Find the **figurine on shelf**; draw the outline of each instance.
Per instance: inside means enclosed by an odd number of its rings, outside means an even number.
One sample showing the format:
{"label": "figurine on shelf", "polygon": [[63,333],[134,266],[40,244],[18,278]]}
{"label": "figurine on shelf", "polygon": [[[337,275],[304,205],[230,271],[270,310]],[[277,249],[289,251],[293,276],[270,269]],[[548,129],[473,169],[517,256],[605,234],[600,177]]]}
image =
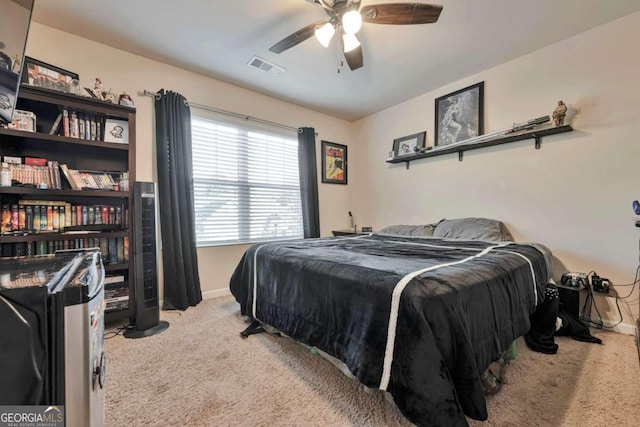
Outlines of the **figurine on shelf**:
{"label": "figurine on shelf", "polygon": [[134,104],[130,96],[131,95],[125,94],[127,93],[123,93],[119,96],[118,103],[120,105],[131,107],[134,107]]}
{"label": "figurine on shelf", "polygon": [[111,89],[102,92],[103,98],[106,102],[112,103],[116,104],[118,100],[118,94],[117,94]]}
{"label": "figurine on shelf", "polygon": [[94,91],[101,94],[104,90],[100,76],[95,78],[94,87]]}
{"label": "figurine on shelf", "polygon": [[564,124],[564,120],[566,116],[567,108],[566,104],[561,100],[559,100],[557,106],[553,112],[552,116],[554,120],[554,124],[555,126],[559,126]]}

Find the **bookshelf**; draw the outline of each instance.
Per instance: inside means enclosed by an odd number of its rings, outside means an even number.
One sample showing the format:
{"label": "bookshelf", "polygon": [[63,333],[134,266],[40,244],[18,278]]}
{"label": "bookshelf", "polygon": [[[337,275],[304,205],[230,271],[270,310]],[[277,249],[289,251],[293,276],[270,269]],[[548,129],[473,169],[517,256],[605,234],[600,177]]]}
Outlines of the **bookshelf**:
{"label": "bookshelf", "polygon": [[[127,182],[121,179],[126,177],[131,185],[135,180],[135,141],[136,109],[91,98],[22,85],[16,109],[32,112],[36,115],[35,132],[0,127],[0,156],[26,163],[25,158],[47,159],[50,180],[45,185],[21,184],[17,179],[12,165],[12,187],[0,187],[0,207],[2,211],[2,228],[0,236],[0,255],[4,257],[43,255],[61,249],[74,249],[88,247],[100,247],[107,275],[112,277],[105,285],[105,295],[114,295],[118,303],[112,311],[108,304],[104,321],[109,322],[130,317],[130,309],[123,296],[132,291],[133,252],[127,247],[132,238],[131,217],[131,193],[126,186]],[[128,125],[128,143],[104,142],[104,134],[109,119]],[[61,165],[65,165],[69,170],[80,171],[85,175],[92,175],[98,185],[71,183],[62,170]],[[75,116],[75,134],[64,122],[63,113],[66,109],[67,117]],[[106,178],[114,178],[116,184],[110,190],[105,187]],[[35,222],[36,210],[40,211],[40,222]],[[32,167],[15,165],[15,169]],[[59,174],[59,184],[54,178]],[[80,120],[84,126],[77,126]]]}

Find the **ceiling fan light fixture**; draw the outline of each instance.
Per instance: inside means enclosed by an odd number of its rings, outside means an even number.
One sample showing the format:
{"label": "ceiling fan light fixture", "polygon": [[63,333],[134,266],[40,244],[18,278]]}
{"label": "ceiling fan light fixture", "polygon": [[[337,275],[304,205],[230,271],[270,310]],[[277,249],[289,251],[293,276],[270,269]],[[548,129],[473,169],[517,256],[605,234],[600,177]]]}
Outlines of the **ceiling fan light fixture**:
{"label": "ceiling fan light fixture", "polygon": [[335,32],[335,28],[329,21],[322,26],[315,29],[314,33],[316,38],[324,47],[328,47],[331,40]]}
{"label": "ceiling fan light fixture", "polygon": [[359,47],[360,43],[358,39],[355,35],[356,34],[345,33],[343,36],[344,53],[349,52]]}
{"label": "ceiling fan light fixture", "polygon": [[346,34],[356,34],[360,29],[362,25],[362,17],[357,10],[352,10],[345,13],[342,17],[342,26]]}

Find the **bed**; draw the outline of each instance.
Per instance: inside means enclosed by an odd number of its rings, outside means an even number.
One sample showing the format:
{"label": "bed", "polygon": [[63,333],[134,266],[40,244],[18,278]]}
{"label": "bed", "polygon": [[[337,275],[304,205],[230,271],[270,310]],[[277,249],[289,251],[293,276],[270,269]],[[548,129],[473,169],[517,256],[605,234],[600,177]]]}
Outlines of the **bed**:
{"label": "bed", "polygon": [[273,327],[290,337],[339,359],[364,386],[389,391],[398,407],[409,420],[418,425],[467,425],[465,415],[478,420],[487,420],[485,396],[480,377],[488,366],[509,348],[513,340],[530,329],[530,316],[544,297],[551,270],[550,252],[543,245],[514,243],[502,222],[480,218],[464,218],[416,227],[396,226],[365,236],[324,238],[257,244],[247,250],[231,278],[230,288],[244,315]]}

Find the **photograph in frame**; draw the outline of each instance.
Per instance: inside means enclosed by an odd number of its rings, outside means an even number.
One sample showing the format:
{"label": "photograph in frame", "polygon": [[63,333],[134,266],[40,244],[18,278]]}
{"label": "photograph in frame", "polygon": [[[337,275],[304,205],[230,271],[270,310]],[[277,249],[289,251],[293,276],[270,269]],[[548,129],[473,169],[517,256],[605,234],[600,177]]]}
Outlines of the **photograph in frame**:
{"label": "photograph in frame", "polygon": [[77,74],[43,62],[29,57],[25,57],[24,62],[24,68],[22,74],[22,83],[32,86],[68,93],[72,93],[79,79],[79,75]]}
{"label": "photograph in frame", "polygon": [[421,149],[425,147],[426,135],[426,131],[418,133],[395,139],[393,145],[393,157],[402,157],[417,154]]}
{"label": "photograph in frame", "polygon": [[484,133],[484,115],[483,111],[484,105],[484,82],[481,82],[435,99],[435,133],[434,146],[445,146],[479,136]]}
{"label": "photograph in frame", "polygon": [[325,183],[342,184],[347,185],[347,146],[322,140],[322,182]]}
{"label": "photograph in frame", "polygon": [[105,120],[104,131],[104,142],[107,142],[123,144],[128,144],[129,135],[128,137],[129,129],[128,122],[124,120],[120,120],[109,118]]}

